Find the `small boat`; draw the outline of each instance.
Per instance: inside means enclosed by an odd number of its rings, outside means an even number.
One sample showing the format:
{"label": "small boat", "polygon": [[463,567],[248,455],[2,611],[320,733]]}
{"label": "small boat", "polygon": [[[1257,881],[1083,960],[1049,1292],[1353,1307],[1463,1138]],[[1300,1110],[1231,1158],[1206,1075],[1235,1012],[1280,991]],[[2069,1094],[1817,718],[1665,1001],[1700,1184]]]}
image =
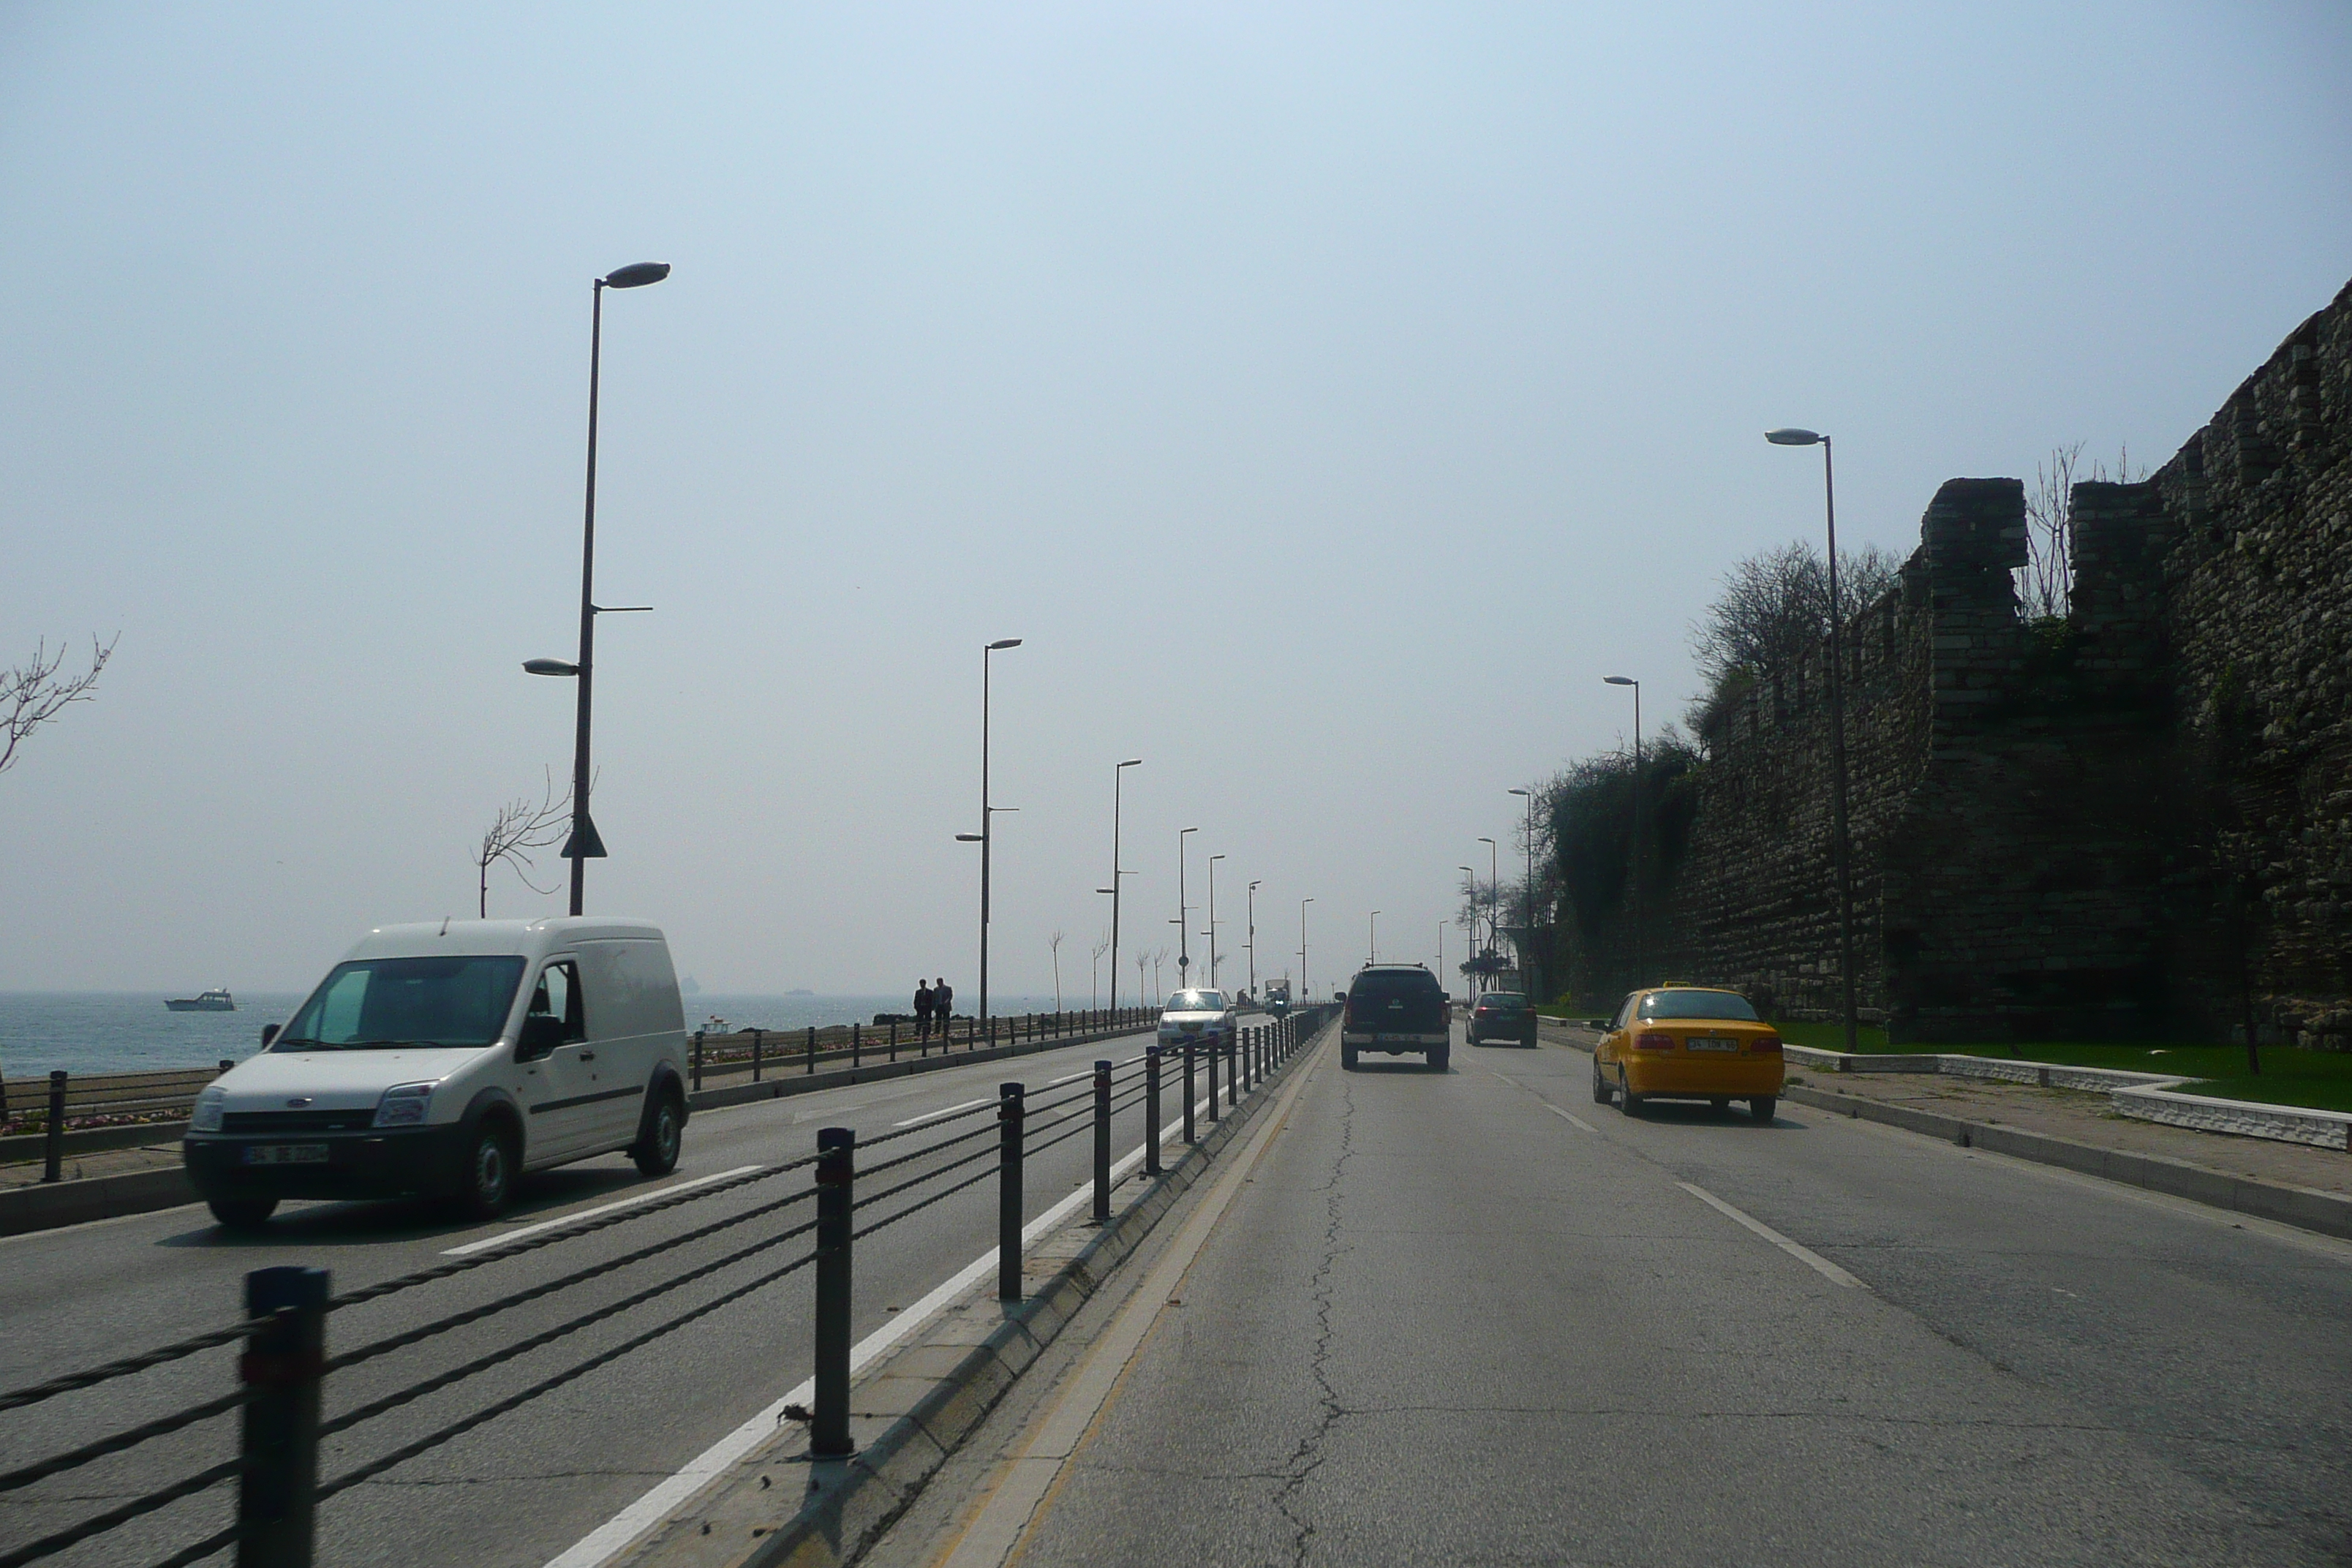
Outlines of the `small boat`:
{"label": "small boat", "polygon": [[220,987],[203,992],[195,997],[170,999],[165,1002],[167,1009],[173,1012],[229,1012],[236,1010],[231,994],[227,988]]}

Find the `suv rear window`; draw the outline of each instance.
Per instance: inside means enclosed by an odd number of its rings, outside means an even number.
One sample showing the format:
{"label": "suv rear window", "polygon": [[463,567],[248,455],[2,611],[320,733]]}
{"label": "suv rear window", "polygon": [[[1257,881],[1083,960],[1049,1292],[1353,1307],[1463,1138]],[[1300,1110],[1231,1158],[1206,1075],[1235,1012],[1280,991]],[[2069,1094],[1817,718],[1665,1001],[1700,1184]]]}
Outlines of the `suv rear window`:
{"label": "suv rear window", "polygon": [[1424,995],[1435,994],[1441,989],[1434,976],[1421,971],[1367,971],[1355,977],[1349,994],[1369,998],[1404,995]]}
{"label": "suv rear window", "polygon": [[1488,992],[1480,996],[1478,1005],[1518,1007],[1525,1005],[1527,999],[1523,993]]}

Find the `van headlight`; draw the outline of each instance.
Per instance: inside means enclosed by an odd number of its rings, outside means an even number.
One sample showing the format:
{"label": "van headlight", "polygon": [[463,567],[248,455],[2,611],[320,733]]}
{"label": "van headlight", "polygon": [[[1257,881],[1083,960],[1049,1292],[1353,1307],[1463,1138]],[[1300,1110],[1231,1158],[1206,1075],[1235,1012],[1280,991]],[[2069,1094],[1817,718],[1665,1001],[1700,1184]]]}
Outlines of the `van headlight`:
{"label": "van headlight", "polygon": [[197,1132],[217,1132],[222,1129],[226,1109],[226,1092],[220,1087],[207,1087],[200,1092],[194,1103],[189,1130]]}
{"label": "van headlight", "polygon": [[428,1081],[394,1086],[383,1092],[374,1115],[373,1126],[378,1129],[422,1124],[425,1110],[436,1084]]}

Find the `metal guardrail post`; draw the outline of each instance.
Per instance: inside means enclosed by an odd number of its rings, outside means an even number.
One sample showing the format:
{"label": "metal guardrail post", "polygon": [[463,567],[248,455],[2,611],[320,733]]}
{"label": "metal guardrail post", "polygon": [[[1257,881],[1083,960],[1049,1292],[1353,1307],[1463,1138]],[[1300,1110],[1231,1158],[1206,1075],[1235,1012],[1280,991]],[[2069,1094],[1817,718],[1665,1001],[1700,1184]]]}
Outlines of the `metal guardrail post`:
{"label": "metal guardrail post", "polygon": [[755,1028],[751,1031],[752,1036],[751,1067],[753,1082],[761,1081],[763,1034],[761,1029]]}
{"label": "metal guardrail post", "polygon": [[818,1133],[814,1307],[814,1405],[810,1450],[814,1458],[843,1458],[854,1452],[849,1426],[855,1146],[856,1133],[852,1128],[821,1128]]}
{"label": "metal guardrail post", "polygon": [[817,1046],[817,1031],[814,1025],[807,1026],[805,1043],[806,1064],[804,1076],[815,1074],[818,1047]]}
{"label": "metal guardrail post", "polygon": [[1157,1176],[1162,1173],[1160,1152],[1161,1142],[1161,1047],[1155,1043],[1145,1047],[1146,1109],[1145,1148],[1143,1172],[1146,1176]]}
{"label": "metal guardrail post", "polygon": [[1097,1224],[1108,1223],[1110,1215],[1110,1200],[1112,1061],[1099,1058],[1093,1065],[1093,1217]]}
{"label": "metal guardrail post", "polygon": [[1226,1102],[1229,1107],[1237,1105],[1238,1100],[1237,1040],[1229,1037],[1221,1043],[1225,1057],[1227,1098]]}
{"label": "metal guardrail post", "polygon": [[703,1087],[703,1062],[704,1031],[697,1030],[693,1036],[690,1059],[691,1089],[698,1093]]}
{"label": "metal guardrail post", "polygon": [[44,1183],[52,1184],[60,1182],[65,1130],[67,1088],[68,1074],[65,1069],[50,1071],[47,1113],[46,1131]]}
{"label": "metal guardrail post", "polygon": [[1218,1090],[1219,1074],[1219,1047],[1211,1043],[1202,1053],[1205,1059],[1207,1093],[1206,1098],[1210,1122],[1213,1126],[1222,1121]]}
{"label": "metal guardrail post", "polygon": [[310,1568],[313,1556],[318,1438],[329,1272],[317,1268],[275,1267],[247,1273],[245,1304],[247,1317],[271,1320],[252,1333],[239,1364],[240,1381],[256,1392],[241,1415],[240,1477],[236,1512],[238,1568]]}
{"label": "metal guardrail post", "polygon": [[861,1027],[859,1023],[854,1021],[851,1026],[851,1050],[853,1070],[862,1065]]}
{"label": "metal guardrail post", "polygon": [[1022,1258],[1024,1087],[1017,1081],[1000,1084],[998,1114],[1000,1125],[999,1279],[998,1294],[1001,1300],[1019,1300],[1023,1294]]}
{"label": "metal guardrail post", "polygon": [[888,1059],[895,1063],[898,1046],[898,1024],[895,1018],[888,1024]]}
{"label": "metal guardrail post", "polygon": [[1182,1042],[1182,1083],[1181,1133],[1183,1142],[1189,1146],[1197,1143],[1195,1122],[1195,1043],[1189,1037]]}

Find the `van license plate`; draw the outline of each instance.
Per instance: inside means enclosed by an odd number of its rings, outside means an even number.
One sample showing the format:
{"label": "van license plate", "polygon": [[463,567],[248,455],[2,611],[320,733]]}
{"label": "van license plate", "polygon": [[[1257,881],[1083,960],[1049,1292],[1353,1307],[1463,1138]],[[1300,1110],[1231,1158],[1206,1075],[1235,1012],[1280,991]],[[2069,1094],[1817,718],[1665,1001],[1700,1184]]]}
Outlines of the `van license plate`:
{"label": "van license plate", "polygon": [[243,1152],[243,1163],[249,1165],[326,1163],[330,1160],[330,1147],[325,1144],[301,1144],[298,1145],[247,1145]]}
{"label": "van license plate", "polygon": [[1687,1049],[1696,1051],[1737,1052],[1739,1048],[1739,1042],[1735,1038],[1714,1037],[1692,1037],[1686,1041]]}

